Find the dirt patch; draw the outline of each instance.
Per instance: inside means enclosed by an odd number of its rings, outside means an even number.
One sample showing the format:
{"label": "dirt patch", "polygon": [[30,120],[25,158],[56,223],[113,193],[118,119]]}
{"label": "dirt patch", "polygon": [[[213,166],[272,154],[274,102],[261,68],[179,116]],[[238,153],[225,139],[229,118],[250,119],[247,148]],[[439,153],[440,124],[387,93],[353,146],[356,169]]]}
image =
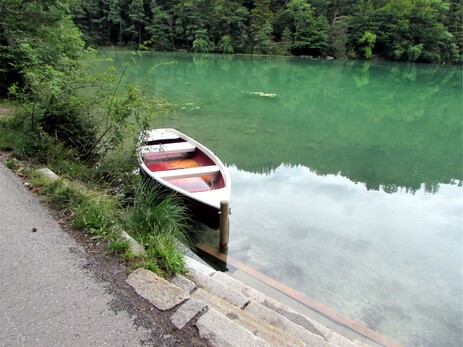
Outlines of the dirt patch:
{"label": "dirt patch", "polygon": [[[109,254],[107,244],[103,242],[97,242],[82,231],[73,229],[70,221],[67,217],[59,216],[55,211],[49,210],[62,229],[66,232],[85,250],[86,263],[83,269],[106,284],[107,291],[115,298],[110,304],[115,312],[125,311],[135,318],[135,324],[151,331],[151,337],[144,342],[144,346],[152,346],[169,347],[174,346],[197,347],[210,346],[205,340],[200,337],[197,329],[191,322],[179,331],[169,320],[175,309],[170,312],[161,312],[146,300],[137,295],[134,289],[125,282],[130,269],[130,265],[122,261],[116,256]],[[5,163],[12,159],[9,153],[0,151],[0,162]],[[27,162],[19,162],[17,167],[29,166]],[[71,252],[83,253],[80,248],[70,249]],[[36,193],[35,189],[31,189],[32,193]]]}

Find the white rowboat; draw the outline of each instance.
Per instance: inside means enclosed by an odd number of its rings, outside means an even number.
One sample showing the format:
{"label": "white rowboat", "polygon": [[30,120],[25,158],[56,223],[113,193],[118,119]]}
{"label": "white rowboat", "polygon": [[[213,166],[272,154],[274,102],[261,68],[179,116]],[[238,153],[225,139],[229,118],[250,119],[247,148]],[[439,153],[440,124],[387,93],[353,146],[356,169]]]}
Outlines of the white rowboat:
{"label": "white rowboat", "polygon": [[140,140],[137,150],[138,160],[142,173],[168,188],[186,197],[191,204],[195,213],[205,224],[214,228],[218,228],[219,220],[220,202],[224,200],[229,201],[231,188],[229,175],[223,163],[212,151],[186,135],[172,128],[164,128],[143,131],[140,136]]}

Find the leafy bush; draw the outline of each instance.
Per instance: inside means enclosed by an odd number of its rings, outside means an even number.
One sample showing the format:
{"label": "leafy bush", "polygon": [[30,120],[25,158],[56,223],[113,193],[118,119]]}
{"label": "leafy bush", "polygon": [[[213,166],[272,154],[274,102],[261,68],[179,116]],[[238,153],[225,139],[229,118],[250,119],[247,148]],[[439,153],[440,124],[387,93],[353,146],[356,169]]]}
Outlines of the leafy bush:
{"label": "leafy bush", "polygon": [[94,123],[80,111],[79,107],[66,104],[56,105],[47,109],[40,121],[41,128],[49,135],[54,138],[66,147],[75,150],[84,161],[89,161],[96,158],[90,158],[91,149],[95,147],[97,130]]}

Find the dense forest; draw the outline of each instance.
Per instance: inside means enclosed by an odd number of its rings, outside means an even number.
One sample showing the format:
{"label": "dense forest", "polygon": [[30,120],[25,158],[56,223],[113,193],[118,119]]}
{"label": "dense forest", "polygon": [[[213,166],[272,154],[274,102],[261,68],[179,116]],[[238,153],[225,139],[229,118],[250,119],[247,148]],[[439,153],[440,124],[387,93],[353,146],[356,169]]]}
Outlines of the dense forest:
{"label": "dense forest", "polygon": [[199,52],[297,55],[314,56],[331,56],[339,59],[352,58],[369,59],[375,57],[386,60],[437,63],[462,63],[462,2],[458,0],[219,0],[79,0],[72,3],[72,16],[84,35],[84,40],[91,45],[142,45],[155,50],[185,50]]}

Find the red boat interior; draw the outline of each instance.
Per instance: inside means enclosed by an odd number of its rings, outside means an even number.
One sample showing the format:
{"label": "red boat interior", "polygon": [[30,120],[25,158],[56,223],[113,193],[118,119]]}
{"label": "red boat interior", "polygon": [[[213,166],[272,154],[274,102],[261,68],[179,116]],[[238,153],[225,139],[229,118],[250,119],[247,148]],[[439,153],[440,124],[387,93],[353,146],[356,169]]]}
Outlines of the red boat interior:
{"label": "red boat interior", "polygon": [[[152,172],[164,172],[174,170],[179,173],[178,178],[174,173],[172,176],[164,178],[167,182],[192,193],[208,191],[223,188],[224,184],[223,178],[219,171],[202,175],[199,172],[198,175],[192,174],[187,177],[182,177],[184,172],[189,170],[180,170],[183,169],[190,169],[213,166],[216,164],[200,150],[191,145],[191,148],[188,148],[188,143],[180,139],[175,140],[165,140],[161,142],[152,141],[147,144],[149,146],[162,146],[162,150],[143,154],[143,160],[148,169]],[[181,148],[183,143],[185,148],[170,151],[173,147],[177,148]]]}

